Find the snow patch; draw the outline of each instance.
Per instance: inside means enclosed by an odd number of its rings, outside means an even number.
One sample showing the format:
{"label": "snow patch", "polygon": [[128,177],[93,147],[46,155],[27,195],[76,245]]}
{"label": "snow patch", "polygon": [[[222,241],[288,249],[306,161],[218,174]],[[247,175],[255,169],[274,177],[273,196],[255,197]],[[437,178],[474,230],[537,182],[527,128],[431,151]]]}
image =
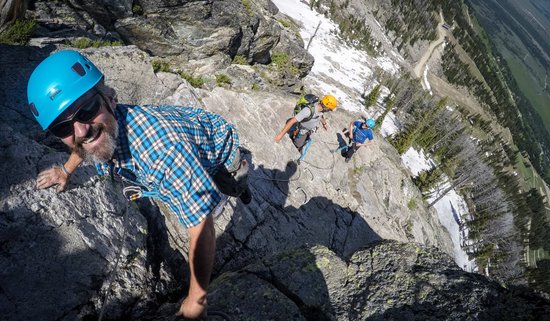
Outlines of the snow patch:
{"label": "snow patch", "polygon": [[430,95],[433,96],[433,92],[432,92],[430,83],[429,82],[427,77],[428,73],[428,65],[426,65],[424,71],[422,81],[423,79],[423,86],[428,92],[429,90]]}
{"label": "snow patch", "polygon": [[[470,260],[467,254],[462,248],[462,243],[467,243],[468,231],[465,227],[461,228],[465,222],[464,221],[464,216],[468,216],[469,212],[465,201],[455,190],[451,190],[437,202],[434,205],[441,223],[448,231],[453,243],[453,249],[454,259],[458,266],[466,271],[473,272],[477,271],[477,267],[474,260]],[[447,190],[450,186],[448,182],[441,185],[436,192],[429,197],[428,201],[431,202],[437,198],[440,192]]]}
{"label": "snow patch", "polygon": [[337,36],[339,28],[336,24],[324,16],[310,9],[308,3],[296,0],[273,0],[274,4],[279,8],[280,12],[302,23],[300,34],[306,44],[310,41],[319,25],[319,29],[311,42],[308,50],[315,60],[314,66],[304,81],[320,93],[331,93],[339,100],[341,108],[353,111],[361,111],[363,107],[362,102],[359,98],[364,93],[367,82],[372,81],[373,71],[371,67],[378,66],[387,72],[394,74],[398,72],[400,67],[388,57],[379,57],[374,59],[365,52],[356,49],[348,45]]}
{"label": "snow patch", "polygon": [[433,162],[425,155],[423,149],[419,152],[411,147],[403,154],[401,158],[403,163],[411,172],[414,176],[418,176],[421,171],[426,170],[432,169],[434,166]]}
{"label": "snow patch", "polygon": [[[463,269],[471,272],[478,271],[474,260],[470,260],[467,253],[462,249],[462,245],[468,245],[468,229],[464,227],[465,221],[465,217],[469,216],[467,205],[463,198],[455,190],[451,190],[433,205],[438,214],[439,221],[447,230],[453,243],[453,252],[455,262]],[[418,151],[411,147],[402,156],[402,161],[415,177],[422,171],[431,169],[435,167],[435,163],[425,155],[423,150]],[[437,187],[428,198],[428,202],[430,203],[439,197],[441,193],[447,190],[450,186],[447,178],[446,182]]]}
{"label": "snow patch", "polygon": [[398,132],[399,130],[397,123],[396,115],[392,112],[389,112],[385,117],[382,123],[381,127],[380,132],[383,137],[387,137],[392,135]]}

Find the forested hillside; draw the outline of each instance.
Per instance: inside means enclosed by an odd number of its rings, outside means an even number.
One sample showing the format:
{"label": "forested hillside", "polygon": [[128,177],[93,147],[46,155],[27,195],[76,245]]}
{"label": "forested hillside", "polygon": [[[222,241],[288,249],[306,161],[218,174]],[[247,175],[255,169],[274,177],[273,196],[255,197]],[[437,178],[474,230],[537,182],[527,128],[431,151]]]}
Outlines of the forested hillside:
{"label": "forested hillside", "polygon": [[[519,169],[522,157],[527,157],[534,168],[548,180],[550,138],[546,133],[540,118],[519,90],[502,58],[495,52],[494,47],[482,31],[478,32],[471,27],[465,16],[465,5],[459,2],[445,1],[438,3],[437,9],[441,10],[447,23],[452,24],[452,34],[476,65],[472,66],[462,60],[452,44],[446,45],[442,60],[443,73],[449,82],[465,89],[476,97],[485,111],[480,115],[465,107],[457,106],[455,111],[444,109],[441,103],[432,103],[432,107],[416,108],[405,128],[393,141],[402,153],[412,144],[430,151],[440,165],[436,168],[417,177],[418,186],[427,193],[443,175],[451,178],[451,187],[459,190],[468,201],[470,213],[466,224],[470,231],[470,242],[464,246],[477,259],[480,266],[499,279],[521,282],[527,281],[537,288],[549,291],[547,260],[539,260],[536,265],[529,261],[530,252],[534,249],[548,251],[550,227],[545,202],[545,190],[524,183],[526,179]],[[491,122],[492,116],[512,133],[513,141],[506,139],[500,127]],[[411,6],[411,1],[403,1],[401,5],[413,10],[427,6]],[[419,28],[416,23],[409,23],[399,29]],[[475,75],[474,66],[481,73],[481,77]],[[422,100],[413,105],[422,107]]]}
{"label": "forested hillside", "polygon": [[[515,283],[528,283],[539,289],[550,291],[548,259],[529,260],[533,251],[548,253],[550,248],[550,228],[545,187],[542,182],[535,183],[533,167],[548,182],[550,178],[550,140],[539,116],[519,90],[505,62],[482,29],[474,29],[466,13],[470,8],[462,1],[392,0],[391,4],[381,1],[363,5],[364,14],[373,15],[384,27],[393,44],[408,59],[414,61],[414,47],[435,39],[440,11],[455,41],[448,42],[441,58],[442,76],[461,91],[475,97],[482,109],[463,106],[443,97],[432,97],[411,76],[396,77],[380,73],[379,82],[391,92],[384,99],[385,107],[378,119],[378,124],[392,110],[402,124],[402,130],[390,140],[401,154],[412,147],[428,151],[437,164],[436,168],[422,173],[414,180],[427,199],[437,186],[446,186],[443,191],[437,191],[443,195],[453,189],[459,191],[468,203],[469,214],[463,218],[466,222],[463,227],[469,231],[469,241],[461,245],[477,262],[481,270],[498,279]],[[363,21],[360,15],[351,16],[352,12],[361,12],[361,1],[318,1],[312,3],[341,24],[344,38],[354,44],[354,39],[366,39],[365,43],[376,44],[371,38],[371,30],[355,29],[361,32],[350,32],[350,27]],[[365,99],[365,108],[370,107],[381,92],[377,85]],[[379,54],[373,44],[373,54]]]}
{"label": "forested hillside", "polygon": [[548,74],[550,70],[550,39],[547,34],[550,29],[550,2],[543,0],[532,0],[527,2],[519,0],[489,1],[470,0],[471,8],[470,15],[475,16],[486,31],[499,53],[505,60],[519,88],[541,117],[547,130],[548,135],[550,135],[550,90],[548,84]]}

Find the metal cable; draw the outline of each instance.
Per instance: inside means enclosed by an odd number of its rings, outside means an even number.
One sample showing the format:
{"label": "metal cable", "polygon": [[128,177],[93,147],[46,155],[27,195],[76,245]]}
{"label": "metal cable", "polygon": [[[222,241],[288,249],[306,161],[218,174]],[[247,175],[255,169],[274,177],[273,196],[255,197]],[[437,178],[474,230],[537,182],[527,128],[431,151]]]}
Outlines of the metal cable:
{"label": "metal cable", "polygon": [[128,224],[128,215],[129,207],[127,204],[124,216],[123,229],[123,233],[122,238],[120,242],[118,252],[116,256],[116,260],[114,268],[110,271],[109,276],[110,280],[109,285],[106,290],[99,316],[98,321],[102,321],[103,316],[109,294],[114,281],[116,278],[116,274],[118,270],[119,265],[123,247],[126,236]]}

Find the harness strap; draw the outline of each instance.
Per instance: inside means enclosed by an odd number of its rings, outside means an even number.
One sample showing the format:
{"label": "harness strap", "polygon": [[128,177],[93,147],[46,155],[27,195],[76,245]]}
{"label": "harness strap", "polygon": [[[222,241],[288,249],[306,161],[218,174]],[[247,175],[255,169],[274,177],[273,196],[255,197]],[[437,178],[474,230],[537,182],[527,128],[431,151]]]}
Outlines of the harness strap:
{"label": "harness strap", "polygon": [[135,174],[128,170],[123,168],[117,167],[116,170],[116,174],[121,178],[123,182],[132,184],[123,188],[123,195],[130,201],[134,201],[138,199],[143,197],[158,198],[160,199],[158,192],[153,191],[149,191],[144,185],[138,182],[137,178]]}

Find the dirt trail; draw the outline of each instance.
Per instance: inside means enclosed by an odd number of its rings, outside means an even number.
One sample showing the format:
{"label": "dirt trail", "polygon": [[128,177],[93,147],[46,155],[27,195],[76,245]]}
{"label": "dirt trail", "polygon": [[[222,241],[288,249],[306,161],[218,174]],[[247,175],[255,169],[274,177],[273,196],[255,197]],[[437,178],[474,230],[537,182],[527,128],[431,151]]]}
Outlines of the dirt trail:
{"label": "dirt trail", "polygon": [[445,34],[445,30],[442,26],[444,22],[444,20],[441,10],[440,12],[440,21],[438,24],[437,29],[438,35],[438,39],[432,42],[422,57],[419,61],[414,68],[414,74],[419,78],[421,77],[424,67],[428,60],[431,56],[436,47],[443,43]]}

